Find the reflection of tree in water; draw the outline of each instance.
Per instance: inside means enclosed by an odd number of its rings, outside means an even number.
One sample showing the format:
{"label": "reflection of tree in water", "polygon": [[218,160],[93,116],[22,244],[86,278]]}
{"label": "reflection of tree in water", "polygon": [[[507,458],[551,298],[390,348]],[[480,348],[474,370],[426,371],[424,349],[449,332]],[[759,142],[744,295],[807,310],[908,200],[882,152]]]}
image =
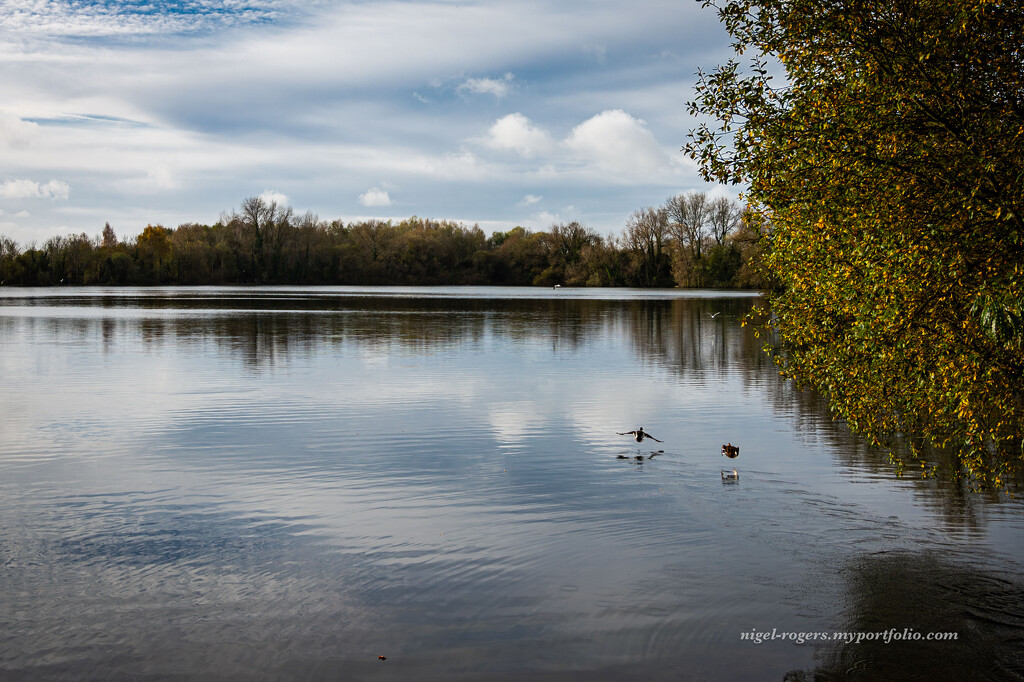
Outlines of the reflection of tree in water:
{"label": "reflection of tree in water", "polygon": [[855,453],[856,461],[843,462],[850,465],[883,463],[891,471],[886,455],[868,448],[851,434],[843,424],[834,422],[829,414],[827,400],[812,390],[796,388],[795,384],[780,377],[769,355],[764,352],[765,339],[756,337],[753,326],[740,326],[757,301],[749,298],[681,299],[668,302],[652,301],[646,306],[632,308],[631,339],[639,355],[646,360],[655,362],[685,383],[701,386],[718,381],[726,374],[739,379],[743,391],[759,396],[772,407],[774,413],[790,421],[795,431],[810,443],[824,436],[837,450]]}
{"label": "reflection of tree in water", "polygon": [[[112,309],[110,318],[26,318],[26,323],[51,325],[55,335],[98,336],[112,352],[118,340],[137,335],[154,348],[171,339],[176,344],[211,344],[255,371],[294,358],[353,347],[387,355],[424,355],[480,346],[488,337],[550,347],[555,352],[574,352],[603,335],[628,338],[641,363],[652,363],[687,384],[708,388],[721,379],[739,380],[743,391],[764,400],[808,445],[808,457],[825,448],[845,467],[891,479],[894,470],[886,451],[870,447],[829,415],[825,398],[810,390],[797,390],[791,381],[782,381],[752,328],[739,326],[754,304],[755,298],[682,298],[658,300],[537,299],[452,297],[427,298],[263,290],[220,293],[197,290],[171,291],[166,295],[76,297],[68,300],[71,305]],[[913,482],[913,490],[953,528],[980,529],[986,503],[1000,499],[996,494],[980,497],[941,467],[937,477]]]}
{"label": "reflection of tree in water", "polygon": [[[873,447],[850,431],[844,422],[832,419],[826,397],[810,389],[800,389],[780,376],[768,354],[763,351],[764,339],[756,337],[751,326],[741,327],[740,322],[750,311],[756,300],[745,298],[726,299],[684,299],[636,302],[629,310],[631,340],[642,361],[654,362],[686,383],[704,387],[727,373],[739,377],[743,390],[761,396],[777,415],[787,420],[809,447],[808,457],[816,456],[815,451],[828,450],[842,466],[856,471],[867,471],[884,478],[892,478],[896,472],[887,450]],[[935,476],[913,481],[913,492],[953,529],[978,530],[984,526],[983,517],[986,505],[1004,499],[997,493],[978,494],[969,490],[967,482],[951,475],[953,460],[952,453],[929,451],[928,460],[939,465]],[[907,458],[908,442],[899,438],[892,445]],[[905,474],[908,479],[920,479],[920,474],[910,471]],[[825,448],[818,447],[820,439],[824,441]]]}
{"label": "reflection of tree in water", "polygon": [[[299,356],[307,356],[348,346],[395,354],[429,354],[478,345],[489,335],[519,341],[542,342],[559,351],[573,351],[588,343],[610,319],[621,318],[628,302],[569,299],[400,298],[377,296],[312,296],[296,294],[255,297],[245,296],[118,297],[90,303],[110,308],[145,309],[155,315],[138,318],[102,319],[102,339],[107,346],[113,343],[122,325],[134,327],[144,342],[155,347],[172,338],[175,344],[209,342],[255,369]],[[66,332],[72,322],[64,318],[54,323]],[[80,320],[84,334],[92,320]]]}
{"label": "reflection of tree in water", "polygon": [[[851,644],[832,642],[819,647],[819,664],[813,672],[793,671],[785,675],[786,682],[911,679],[928,680],[1024,680],[1024,586],[1018,576],[997,575],[964,563],[954,563],[930,553],[899,553],[860,556],[842,570],[848,585],[848,605],[840,617],[837,631],[854,633],[909,632],[921,633],[921,640],[868,640]],[[957,632],[957,639],[950,641],[926,641],[927,634]]]}
{"label": "reflection of tree in water", "polygon": [[174,334],[177,338],[206,335],[219,346],[243,358],[253,367],[272,364],[293,355],[307,355],[348,346],[398,355],[423,355],[479,346],[490,335],[522,341],[543,341],[560,350],[575,350],[591,338],[602,317],[593,310],[605,301],[501,301],[474,299],[365,299],[338,301],[338,306],[313,310],[245,311],[208,318],[176,318]]}
{"label": "reflection of tree in water", "polygon": [[669,301],[635,301],[629,310],[630,337],[642,360],[656,362],[688,383],[702,384],[726,371],[740,373],[746,385],[755,386],[762,383],[764,370],[773,363],[761,350],[762,345],[749,328],[740,328],[740,322],[750,311],[755,298],[717,298],[713,299],[677,299]]}

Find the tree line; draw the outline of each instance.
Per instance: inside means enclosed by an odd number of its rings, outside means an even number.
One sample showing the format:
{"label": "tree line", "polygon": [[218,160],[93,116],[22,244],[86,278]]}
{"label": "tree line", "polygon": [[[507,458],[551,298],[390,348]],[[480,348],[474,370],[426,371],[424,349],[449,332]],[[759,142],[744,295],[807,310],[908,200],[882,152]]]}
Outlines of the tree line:
{"label": "tree line", "polygon": [[400,222],[369,220],[350,222],[321,220],[314,214],[296,215],[292,208],[258,196],[250,197],[212,226],[188,222],[173,228],[150,224],[136,237],[120,240],[109,223],[96,238],[83,234],[52,237],[42,245],[22,246],[0,235],[0,284],[24,286],[88,285],[202,285],[206,284],[493,285],[760,288],[767,285],[758,273],[761,231],[740,202],[693,191],[669,198],[663,206],[640,209],[630,216],[621,235],[603,236],[579,222],[557,223],[546,231],[533,231],[519,226],[486,236],[479,226],[413,217]]}

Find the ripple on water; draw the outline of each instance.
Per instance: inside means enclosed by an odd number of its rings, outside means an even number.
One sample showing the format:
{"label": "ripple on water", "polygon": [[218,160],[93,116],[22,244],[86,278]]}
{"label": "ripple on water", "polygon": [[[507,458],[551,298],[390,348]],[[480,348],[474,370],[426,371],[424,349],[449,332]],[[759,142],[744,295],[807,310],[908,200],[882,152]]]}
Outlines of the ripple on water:
{"label": "ripple on water", "polygon": [[[823,679],[905,672],[956,656],[950,671],[1012,670],[1021,660],[1007,649],[1021,627],[1020,584],[970,556],[991,541],[992,518],[1012,528],[1009,514],[986,507],[973,533],[951,533],[913,494],[942,498],[939,490],[891,484],[836,431],[823,410],[782,386],[751,340],[719,323],[743,314],[735,301],[714,326],[705,325],[707,301],[455,301],[464,291],[394,302],[323,292],[253,289],[158,297],[144,291],[50,305],[73,309],[0,317],[0,363],[7,391],[0,399],[0,534],[0,669],[29,678],[100,678],[363,679],[666,679],[780,679],[789,671]],[[971,638],[943,649],[754,645],[738,637],[752,628],[794,631],[883,629],[904,622],[915,628],[957,629]],[[636,423],[644,423],[666,442],[655,459],[618,460],[639,450],[611,434]],[[722,484],[722,441],[743,442],[739,482]]]}

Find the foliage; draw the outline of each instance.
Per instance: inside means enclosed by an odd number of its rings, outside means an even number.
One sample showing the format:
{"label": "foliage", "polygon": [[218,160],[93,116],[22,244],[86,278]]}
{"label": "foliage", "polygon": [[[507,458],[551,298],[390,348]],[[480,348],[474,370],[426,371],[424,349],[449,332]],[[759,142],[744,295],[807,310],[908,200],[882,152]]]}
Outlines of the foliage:
{"label": "foliage", "polygon": [[[685,150],[700,163],[706,180],[750,184],[747,197],[770,229],[762,243],[766,273],[781,288],[771,301],[772,325],[778,336],[777,360],[786,374],[825,390],[836,413],[879,443],[900,432],[923,437],[935,446],[958,449],[961,471],[981,486],[1008,487],[1021,470],[1024,400],[1024,74],[1024,4],[1002,0],[837,0],[730,0],[716,6],[739,54],[753,53],[747,70],[735,60],[701,76],[691,113],[713,115],[718,123],[695,130]],[[783,69],[780,85],[773,82],[770,71]]]}
{"label": "foliage", "polygon": [[[186,222],[175,229],[149,224],[134,240],[120,241],[108,222],[95,240],[83,234],[52,238],[40,251],[33,246],[22,251],[13,241],[0,237],[0,283],[30,286],[100,284],[327,284],[392,285],[467,284],[599,286],[674,286],[670,256],[673,251],[667,208],[642,209],[631,218],[624,241],[602,237],[580,222],[554,224],[548,232],[534,232],[518,226],[487,237],[479,227],[415,217],[398,222],[371,220],[350,223],[321,221],[314,213],[296,217],[292,209],[255,196],[244,200],[239,209],[212,226]],[[708,249],[724,249],[736,256],[722,267],[699,264],[702,286],[736,286],[735,274],[759,254],[732,242],[733,231],[718,245],[707,235]]]}

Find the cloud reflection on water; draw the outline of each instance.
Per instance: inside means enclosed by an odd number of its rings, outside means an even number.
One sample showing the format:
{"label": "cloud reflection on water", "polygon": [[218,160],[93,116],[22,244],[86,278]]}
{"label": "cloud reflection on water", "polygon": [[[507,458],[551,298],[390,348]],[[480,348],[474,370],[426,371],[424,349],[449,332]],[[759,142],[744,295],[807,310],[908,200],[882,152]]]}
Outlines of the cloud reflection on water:
{"label": "cloud reflection on water", "polygon": [[[965,512],[954,501],[961,492],[941,482],[893,481],[887,462],[829,419],[822,400],[780,381],[751,334],[737,326],[751,299],[559,300],[329,296],[248,297],[243,290],[224,297],[98,297],[51,306],[0,306],[0,356],[8,370],[2,436],[4,534],[0,650],[5,670],[25,677],[192,676],[264,678],[513,679],[526,673],[565,678],[725,679],[814,669],[812,648],[752,648],[738,634],[756,625],[802,630],[883,624],[896,616],[863,597],[890,573],[886,563],[859,582],[838,580],[879,553],[944,553],[954,567],[974,558],[1007,568],[1022,530],[1004,502],[981,499]],[[613,433],[642,425],[665,440],[665,453],[639,467],[622,466],[616,455],[636,448]],[[724,487],[718,477],[721,441],[742,442],[741,481]],[[923,590],[908,609],[936,596],[952,609],[952,592],[931,589],[949,570],[915,574]],[[382,651],[389,666],[371,668]]]}

